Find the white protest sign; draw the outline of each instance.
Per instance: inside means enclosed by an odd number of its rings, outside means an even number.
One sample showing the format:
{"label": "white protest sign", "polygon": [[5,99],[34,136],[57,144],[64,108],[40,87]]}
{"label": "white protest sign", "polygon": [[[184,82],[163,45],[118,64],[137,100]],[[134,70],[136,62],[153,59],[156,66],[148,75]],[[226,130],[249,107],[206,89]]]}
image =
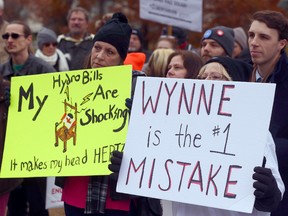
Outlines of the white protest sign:
{"label": "white protest sign", "polygon": [[181,27],[193,31],[202,32],[202,0],[195,0],[191,1],[187,0],[140,0],[140,18],[153,21],[167,25],[171,25]]}
{"label": "white protest sign", "polygon": [[62,188],[59,187],[54,184],[55,180],[55,177],[47,177],[46,194],[46,209],[55,208],[59,208],[64,206],[64,204],[62,200],[61,202],[62,194]]}
{"label": "white protest sign", "polygon": [[140,77],[137,81],[127,136],[117,189],[120,192],[217,208],[243,212],[251,213],[254,205],[253,168],[262,164],[274,96],[275,85],[271,84],[196,80]]}

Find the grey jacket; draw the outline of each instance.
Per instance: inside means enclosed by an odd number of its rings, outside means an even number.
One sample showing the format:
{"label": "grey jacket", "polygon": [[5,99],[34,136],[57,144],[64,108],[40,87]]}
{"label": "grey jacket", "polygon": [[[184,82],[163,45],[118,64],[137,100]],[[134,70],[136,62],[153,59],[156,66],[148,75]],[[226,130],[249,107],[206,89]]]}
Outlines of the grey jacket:
{"label": "grey jacket", "polygon": [[12,76],[18,76],[29,75],[46,73],[51,72],[55,72],[55,71],[54,67],[50,65],[46,62],[43,60],[32,55],[30,55],[28,59],[25,63],[23,67],[19,72],[15,72],[13,69],[12,63],[12,59],[10,57],[9,61],[4,64],[0,66],[0,75],[4,78],[10,80]]}

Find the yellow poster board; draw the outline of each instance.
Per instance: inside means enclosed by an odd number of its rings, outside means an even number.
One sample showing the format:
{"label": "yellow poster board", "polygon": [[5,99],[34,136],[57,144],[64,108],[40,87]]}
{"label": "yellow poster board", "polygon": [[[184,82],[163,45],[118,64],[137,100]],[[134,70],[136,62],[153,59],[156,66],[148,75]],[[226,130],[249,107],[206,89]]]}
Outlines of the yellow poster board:
{"label": "yellow poster board", "polygon": [[1,177],[25,177],[48,176],[71,176],[94,175],[106,175],[110,173],[107,167],[109,162],[111,151],[116,150],[122,151],[125,143],[129,113],[124,100],[131,97],[132,66],[122,66],[91,69],[17,77],[13,77],[11,81],[11,99],[9,108],[7,128],[4,152],[1,170]]}

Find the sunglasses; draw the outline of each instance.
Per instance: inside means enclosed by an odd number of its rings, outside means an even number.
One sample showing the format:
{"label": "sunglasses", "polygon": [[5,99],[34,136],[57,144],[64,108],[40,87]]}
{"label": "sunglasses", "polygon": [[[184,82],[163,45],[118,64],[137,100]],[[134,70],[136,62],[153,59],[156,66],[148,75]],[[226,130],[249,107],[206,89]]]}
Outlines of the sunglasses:
{"label": "sunglasses", "polygon": [[17,33],[10,33],[12,34],[7,33],[5,34],[3,34],[2,37],[5,41],[6,40],[10,37],[13,39],[17,39],[21,36],[25,36]]}
{"label": "sunglasses", "polygon": [[57,42],[53,42],[55,43],[44,43],[44,46],[47,47],[48,47],[52,45],[54,47],[56,47],[58,45]]}

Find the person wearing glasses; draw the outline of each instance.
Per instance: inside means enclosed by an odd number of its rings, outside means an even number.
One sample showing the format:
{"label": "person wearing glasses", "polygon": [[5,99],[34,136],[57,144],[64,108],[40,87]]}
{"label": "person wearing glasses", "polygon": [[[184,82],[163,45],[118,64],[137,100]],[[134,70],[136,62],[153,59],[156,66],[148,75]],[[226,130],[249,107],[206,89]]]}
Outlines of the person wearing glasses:
{"label": "person wearing glasses", "polygon": [[14,21],[8,24],[2,37],[5,41],[5,48],[6,52],[10,55],[10,59],[5,63],[4,63],[0,69],[0,74],[5,78],[9,80],[12,76],[27,75],[37,74],[51,72],[55,72],[55,69],[45,61],[33,55],[31,47],[32,39],[32,33],[30,27],[22,21]]}
{"label": "person wearing glasses", "polygon": [[[26,23],[19,21],[13,21],[7,25],[7,26],[2,37],[5,42],[5,51],[9,54],[10,58],[7,62],[0,66],[0,74],[4,79],[9,80],[14,76],[19,76],[55,72],[54,68],[46,62],[39,58],[34,56],[31,51],[32,35],[31,29],[29,27]],[[8,203],[9,216],[18,216],[27,214],[27,203],[29,203],[29,216],[47,216],[48,212],[45,208],[46,179],[47,178],[26,178],[19,187],[10,192],[10,197]],[[4,145],[1,142],[0,145]]]}
{"label": "person wearing glasses", "polygon": [[[4,7],[5,5],[3,0],[0,0],[0,35],[2,35],[8,23],[4,18]],[[9,56],[4,49],[4,41],[1,37],[0,40],[0,64],[2,64],[6,62],[8,60]]]}
{"label": "person wearing glasses", "polygon": [[[255,181],[253,184],[254,189],[255,201],[253,210],[251,214],[203,206],[177,202],[173,201],[172,204],[172,215],[175,216],[239,216],[269,216],[272,210],[276,209],[283,195],[285,188],[279,172],[274,142],[270,132],[268,132],[267,135],[266,145],[264,155],[262,166],[255,167],[253,175],[251,176]],[[252,74],[253,66],[243,61],[234,59],[229,57],[213,57],[205,63],[200,70],[198,77],[200,79],[218,81],[238,81],[247,82]],[[114,151],[112,154],[109,167],[115,177],[118,177],[121,165],[123,154],[120,152]],[[193,195],[192,191],[191,195]]]}
{"label": "person wearing glasses", "polygon": [[67,60],[62,52],[62,51],[57,48],[57,36],[55,32],[50,29],[43,27],[39,32],[37,36],[37,40],[38,48],[36,51],[35,56],[40,58],[47,62],[54,67],[56,71],[69,71],[69,67],[67,61]]}
{"label": "person wearing glasses", "polygon": [[[255,166],[253,175],[251,176],[255,181],[253,184],[254,189],[255,201],[253,210],[251,214],[209,207],[195,205],[177,202],[172,202],[172,206],[173,216],[217,216],[219,215],[224,216],[245,216],[249,215],[254,216],[269,216],[272,211],[276,209],[280,202],[285,190],[285,187],[279,171],[274,141],[270,132],[268,131],[262,166]],[[252,65],[243,61],[227,57],[222,56],[220,57],[214,57],[207,61],[203,67],[199,70],[198,79],[218,81],[233,81],[248,82],[252,73],[253,69]],[[115,159],[111,158],[111,162],[115,161]]]}
{"label": "person wearing glasses", "polygon": [[250,77],[252,73],[252,65],[249,64],[241,60],[234,59],[229,57],[224,57],[218,56],[220,57],[214,57],[207,61],[201,68],[198,74],[198,79],[209,80],[235,81],[244,81],[248,82]]}

